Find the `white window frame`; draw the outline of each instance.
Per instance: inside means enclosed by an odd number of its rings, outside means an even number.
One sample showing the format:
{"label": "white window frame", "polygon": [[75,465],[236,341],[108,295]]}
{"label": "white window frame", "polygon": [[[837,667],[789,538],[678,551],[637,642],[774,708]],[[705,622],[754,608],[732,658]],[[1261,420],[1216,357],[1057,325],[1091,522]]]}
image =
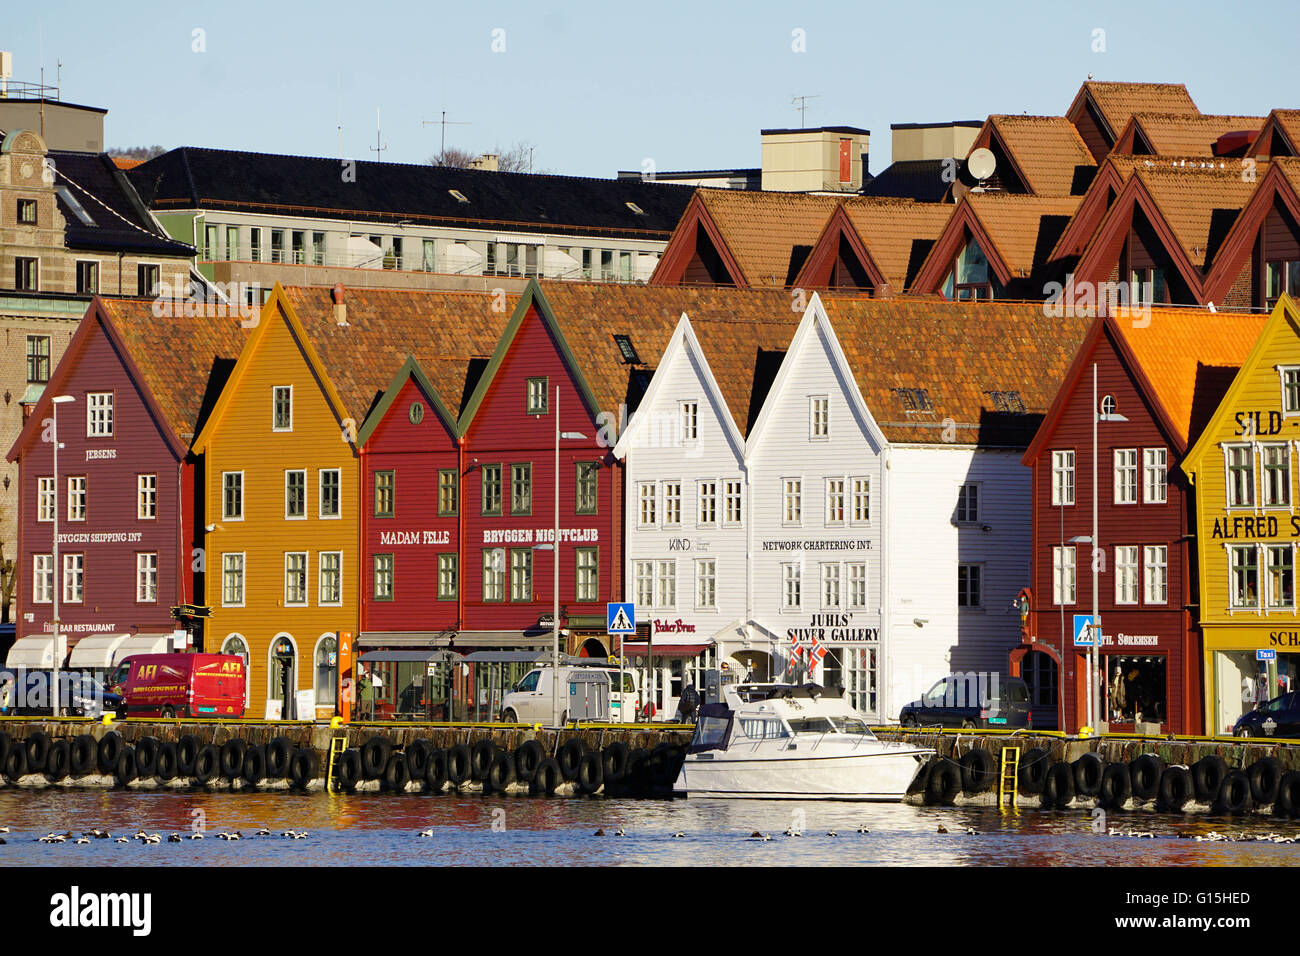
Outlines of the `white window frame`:
{"label": "white window frame", "polygon": [[[744,523],[744,486],[742,481],[737,479],[728,479],[723,481],[723,505],[722,522],[724,527],[741,527]],[[733,501],[735,505],[734,516],[732,507]]]}
{"label": "white window frame", "polygon": [[[1258,447],[1259,497],[1258,502],[1260,507],[1266,509],[1278,509],[1290,511],[1292,498],[1291,490],[1292,484],[1292,446],[1290,442],[1260,442]],[[1285,486],[1281,489],[1284,496],[1282,500],[1269,501],[1270,484],[1268,480],[1269,472],[1265,460],[1266,454],[1274,448],[1282,452],[1285,480]]]}
{"label": "white window frame", "polygon": [[[868,583],[867,564],[863,562],[847,563],[848,599],[847,609],[854,610],[862,610],[868,606]],[[861,595],[860,601],[856,596],[855,592],[860,589]]]}
{"label": "white window frame", "polygon": [[1114,604],[1118,605],[1131,606],[1139,604],[1142,584],[1141,571],[1142,548],[1137,545],[1121,545],[1114,548],[1114,579]]}
{"label": "white window frame", "polygon": [[637,509],[637,527],[644,529],[657,527],[657,486],[655,482],[638,482]]}
{"label": "white window frame", "polygon": [[86,393],[87,414],[86,438],[114,438],[114,391],[107,392],[90,392]]}
{"label": "white window frame", "polygon": [[1293,409],[1289,409],[1287,401],[1286,378],[1287,373],[1294,373],[1300,378],[1300,366],[1294,365],[1279,365],[1275,367],[1279,377],[1280,399],[1280,408],[1284,419],[1286,418],[1300,416],[1300,405]]}
{"label": "white window frame", "polygon": [[655,576],[656,606],[665,609],[675,609],[677,601],[677,572],[675,559],[661,559],[656,561]]}
{"label": "white window frame", "polygon": [[[343,507],[342,469],[337,468],[318,469],[318,512],[317,517],[323,520],[341,520]],[[333,474],[337,476],[337,511],[333,514],[327,514],[324,505],[325,478],[326,474]]]}
{"label": "white window frame", "polygon": [[[157,475],[153,473],[137,474],[137,520],[157,520]],[[151,483],[147,488],[146,479]]]}
{"label": "white window frame", "polygon": [[[291,521],[307,520],[308,514],[306,477],[307,469],[296,468],[284,470],[283,487],[284,496],[283,503],[283,514],[284,520]],[[302,507],[303,513],[299,515],[289,515],[289,507],[290,475],[297,474],[302,475]]]}
{"label": "white window frame", "polygon": [[[781,606],[783,611],[796,611],[801,609],[802,603],[801,565],[797,562],[781,563]],[[792,602],[791,584],[794,588],[793,600]]]}
{"label": "white window frame", "polygon": [[[222,472],[222,479],[220,492],[221,496],[221,502],[220,507],[223,521],[243,521],[245,504],[245,475],[243,470]],[[239,503],[240,509],[238,514],[226,514],[226,481],[228,476],[238,475],[239,497]]]}
{"label": "white window frame", "polygon": [[54,576],[54,562],[52,553],[33,554],[33,564],[32,569],[33,577],[32,604],[53,604]]}
{"label": "white window frame", "polygon": [[[1077,555],[1075,545],[1053,546],[1053,606],[1074,606],[1077,602]],[[1069,577],[1069,600],[1065,600],[1066,575],[1068,571]]]}
{"label": "white window frame", "polygon": [[[824,482],[825,491],[824,504],[824,523],[826,527],[842,527],[847,524],[848,514],[848,481],[845,477],[827,477]],[[838,510],[838,517],[833,516]]]}
{"label": "white window frame", "polygon": [[[854,526],[866,526],[871,524],[872,492],[872,482],[870,476],[856,476],[849,479],[849,485],[852,491],[852,509],[849,513],[849,525]],[[859,518],[859,505],[865,501],[866,518]]]}
{"label": "white window frame", "polygon": [[955,511],[955,521],[962,524],[971,524],[979,522],[980,496],[980,485],[976,482],[966,482],[958,487],[958,499]]}
{"label": "white window frame", "polygon": [[636,560],[634,564],[634,583],[637,607],[643,606],[649,608],[655,607],[654,601],[655,595],[655,562],[651,560]]}
{"label": "white window frame", "polygon": [[[1294,544],[1289,542],[1266,542],[1263,548],[1263,569],[1261,589],[1264,593],[1264,606],[1266,611],[1296,611],[1296,550]],[[1292,587],[1292,599],[1290,604],[1273,604],[1273,582],[1272,565],[1270,561],[1270,553],[1275,549],[1288,550],[1291,561]]]}
{"label": "white window frame", "polygon": [[[272,431],[284,433],[293,432],[294,416],[294,385],[278,385],[272,386]],[[289,422],[287,426],[276,426],[276,403],[277,393],[281,390],[287,390],[289,399]]]}
{"label": "white window frame", "polygon": [[1076,499],[1076,452],[1072,449],[1051,450],[1051,502],[1053,506],[1074,506]]}
{"label": "white window frame", "polygon": [[[318,553],[318,588],[317,593],[318,597],[317,606],[326,607],[338,607],[343,605],[344,584],[343,567],[343,551],[323,551]],[[325,588],[324,584],[325,566],[326,557],[337,557],[337,586],[338,600],[332,601],[324,601]]]}
{"label": "white window frame", "polygon": [[[246,552],[222,552],[221,557],[221,593],[222,607],[245,607],[246,563]],[[227,566],[227,559],[238,558],[238,594],[239,598],[238,602],[227,601],[226,582],[226,575],[232,571]]]}
{"label": "white window frame", "polygon": [[1168,449],[1163,447],[1143,448],[1143,500],[1145,504],[1163,504],[1168,502]]}
{"label": "white window frame", "polygon": [[[310,567],[309,552],[305,551],[284,552],[284,579],[283,598],[285,607],[304,607],[309,605],[310,601],[309,585],[310,573]],[[295,556],[301,556],[303,560],[302,581],[303,599],[299,601],[290,601],[290,559]]]}
{"label": "white window frame", "polygon": [[695,609],[700,610],[716,610],[717,604],[716,583],[716,557],[695,559]]}
{"label": "white window frame", "polygon": [[820,606],[822,610],[839,610],[843,605],[843,578],[842,567],[839,562],[825,562],[820,564],[819,578],[820,582]]}
{"label": "white window frame", "polygon": [[[70,522],[83,522],[87,521],[88,501],[88,494],[87,490],[88,478],[84,475],[68,475],[67,480],[67,513],[66,520]],[[80,504],[79,513],[74,512],[74,504]],[[74,492],[74,482],[79,483],[76,488]]]}
{"label": "white window frame", "polygon": [[828,395],[809,395],[809,441],[830,441],[830,423],[829,419],[830,403]]}
{"label": "white window frame", "polygon": [[[786,527],[802,527],[802,477],[783,477],[781,480],[782,484],[781,511],[781,526]],[[791,517],[791,504],[794,504],[795,517]]]}
{"label": "white window frame", "polygon": [[[1167,545],[1144,545],[1142,550],[1143,562],[1143,596],[1144,604],[1153,605],[1168,605],[1168,555],[1169,549]],[[1158,597],[1154,593],[1158,587],[1159,593]]]}
{"label": "white window frame", "polygon": [[54,521],[55,511],[57,507],[55,478],[51,476],[39,476],[37,482],[37,523],[50,523]]}
{"label": "white window frame", "polygon": [[710,528],[718,526],[718,482],[714,479],[702,479],[696,481],[697,489],[697,515],[696,528]]}
{"label": "white window frame", "polygon": [[84,604],[85,563],[83,553],[62,554],[63,562],[63,576],[62,585],[63,589],[62,602],[66,604]]}
{"label": "white window frame", "polygon": [[[136,552],[136,604],[156,604],[158,600],[158,556],[156,552]],[[146,596],[150,587],[152,591],[152,597]],[[152,559],[151,568],[147,559]],[[151,575],[151,579],[146,575]]]}
{"label": "white window frame", "polygon": [[678,402],[679,414],[679,434],[681,442],[685,444],[698,441],[698,401],[692,400]]}
{"label": "white window frame", "polygon": [[[1238,545],[1225,545],[1228,570],[1228,601],[1230,610],[1251,610],[1256,611],[1260,609],[1262,596],[1260,587],[1263,582],[1263,577],[1261,573],[1261,557],[1258,544]],[[1254,604],[1235,603],[1236,591],[1234,576],[1233,558],[1235,554],[1242,551],[1253,551],[1255,555],[1256,591]]]}
{"label": "white window frame", "polygon": [[[1253,443],[1230,442],[1222,445],[1224,463],[1225,495],[1225,510],[1254,510],[1259,499],[1258,490],[1258,466]],[[1234,487],[1231,466],[1231,452],[1245,450],[1250,467],[1249,476],[1250,484],[1247,490],[1251,499],[1246,502],[1234,501]]]}
{"label": "white window frame", "polygon": [[663,526],[681,526],[682,497],[680,481],[662,483],[663,504],[662,521]]}
{"label": "white window frame", "polygon": [[1138,500],[1138,465],[1136,448],[1115,448],[1113,452],[1113,503],[1118,506],[1136,504]]}
{"label": "white window frame", "polygon": [[[984,566],[982,562],[960,562],[957,569],[958,577],[958,609],[964,611],[980,610],[984,608]],[[969,591],[970,572],[974,571],[977,577],[977,584],[974,595],[975,603],[961,604],[961,573],[964,568],[967,572],[967,582]]]}

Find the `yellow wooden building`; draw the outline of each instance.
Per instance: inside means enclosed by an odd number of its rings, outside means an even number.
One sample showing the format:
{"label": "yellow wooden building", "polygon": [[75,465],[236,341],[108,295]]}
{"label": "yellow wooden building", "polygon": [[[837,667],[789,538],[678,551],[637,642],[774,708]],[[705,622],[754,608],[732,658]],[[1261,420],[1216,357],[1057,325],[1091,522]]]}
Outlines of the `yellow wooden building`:
{"label": "yellow wooden building", "polygon": [[[358,620],[359,461],[353,423],[283,288],[276,284],[246,343],[192,450],[203,457],[204,496],[207,520],[204,542],[207,602],[212,610],[206,629],[208,650],[244,654],[248,661],[249,715],[313,718],[334,714],[337,677],[335,657],[339,633],[356,633]],[[311,693],[310,706],[299,692]]]}
{"label": "yellow wooden building", "polygon": [[[1300,511],[1297,507],[1297,456],[1300,452],[1300,312],[1295,301],[1283,295],[1182,467],[1195,487],[1197,545],[1207,731],[1221,734],[1230,732],[1235,721],[1258,702],[1300,687],[1300,610],[1297,606],[1295,575],[1300,537]],[[1233,369],[1200,368],[1197,377],[1233,375]],[[1224,323],[1242,320],[1226,313]]]}

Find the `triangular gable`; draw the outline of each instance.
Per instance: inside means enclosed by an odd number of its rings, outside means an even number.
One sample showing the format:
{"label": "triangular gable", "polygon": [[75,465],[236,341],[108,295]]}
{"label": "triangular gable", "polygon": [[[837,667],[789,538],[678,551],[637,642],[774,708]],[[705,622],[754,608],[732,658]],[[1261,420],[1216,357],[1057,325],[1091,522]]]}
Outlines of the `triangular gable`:
{"label": "triangular gable", "polygon": [[1204,303],[1204,277],[1187,256],[1182,244],[1142,180],[1139,172],[1135,172],[1125,184],[1082,254],[1074,270],[1075,281],[1099,283],[1107,280],[1114,266],[1112,251],[1118,250],[1131,226],[1135,209],[1140,209],[1161,243],[1163,249],[1175,265],[1194,299]]}
{"label": "triangular gable", "polygon": [[843,244],[847,245],[870,280],[873,291],[888,285],[887,280],[875,262],[849,217],[843,204],[838,204],[823,229],[821,234],[795,280],[794,287],[819,289],[828,287],[832,271]]}
{"label": "triangular gable", "polygon": [[408,381],[412,380],[428,401],[452,439],[460,438],[457,420],[445,406],[424,369],[413,355],[408,355],[357,433],[357,447],[363,447],[383,420]]}
{"label": "triangular gable", "polygon": [[742,270],[697,189],[669,239],[647,284],[652,285],[679,285],[684,283],[685,271],[696,252],[698,233],[702,229],[731,280],[737,288],[747,288],[748,284]]}
{"label": "triangular gable", "polygon": [[[275,321],[282,318],[303,355],[327,402],[340,424],[349,420],[349,414],[330,379],[320,358],[279,281],[276,281],[267,300],[262,307],[257,324],[241,352],[232,372],[193,445],[195,454],[203,453],[219,428],[225,413],[252,363],[257,360],[262,343]],[[344,431],[343,436],[356,448],[355,439]]]}
{"label": "triangular gable", "polygon": [[1078,210],[1060,237],[1049,255],[1049,261],[1054,261],[1068,256],[1081,254],[1096,231],[1098,225],[1111,207],[1111,193],[1119,194],[1128,174],[1116,165],[1115,157],[1108,157],[1100,166]]}
{"label": "triangular gable", "polygon": [[744,441],[725,398],[718,385],[706,356],[694,332],[687,314],[683,312],[645,393],[619,438],[613,450],[614,457],[624,459],[633,446],[637,434],[645,428],[644,424],[649,418],[649,410],[654,408],[674,363],[694,359],[705,384],[706,392],[716,409],[728,441],[738,461],[744,461]]}
{"label": "triangular gable", "polygon": [[515,337],[531,310],[535,307],[540,318],[556,343],[562,359],[578,387],[578,391],[594,421],[601,410],[575,356],[562,332],[551,307],[536,279],[530,279],[496,348],[458,422],[458,436],[465,436],[511,347]]}
{"label": "triangular gable", "polygon": [[831,360],[846,384],[850,407],[858,420],[858,424],[878,450],[885,448],[888,442],[863,398],[855,375],[844,353],[818,293],[814,293],[783,359],[779,370],[764,399],[762,408],[745,441],[745,457],[747,461],[753,458],[760,445],[767,424],[793,370],[803,358],[807,343],[818,328],[823,331],[830,346]]}
{"label": "triangular gable", "polygon": [[[1260,180],[1254,193],[1230,230],[1218,252],[1205,282],[1205,291],[1208,301],[1221,302],[1252,253],[1257,235],[1267,216],[1277,202],[1281,203],[1300,224],[1300,198],[1294,181],[1287,177],[1284,164],[1292,160],[1280,160],[1272,164]],[[1295,161],[1296,166],[1300,167],[1300,161]]]}
{"label": "triangular gable", "polygon": [[1017,161],[1015,154],[997,128],[995,122],[996,117],[991,115],[986,120],[973,141],[966,157],[969,161],[969,153],[980,148],[989,149],[1005,160],[1005,163],[998,163],[995,169],[995,174],[1003,187],[1007,188],[1007,181],[1003,174],[1006,165],[1010,165],[1010,171],[1015,178],[1021,193],[1033,193],[1028,177]]}
{"label": "triangular gable", "polygon": [[1096,318],[1079,348],[1051,405],[1021,460],[1024,465],[1031,466],[1050,442],[1071,399],[1084,381],[1085,374],[1093,363],[1096,351],[1104,334],[1116,352],[1125,370],[1133,377],[1143,401],[1151,412],[1157,427],[1177,455],[1184,451],[1184,441],[1169,412],[1164,406],[1145,371],[1137,360],[1113,317],[1103,315]]}
{"label": "triangular gable", "polygon": [[1006,287],[1014,278],[1003,255],[982,222],[969,199],[969,192],[959,202],[946,227],[928,254],[913,283],[912,291],[923,294],[938,293],[953,261],[967,241],[967,233],[977,241],[999,283]]}
{"label": "triangular gable", "polygon": [[1249,355],[1241,366],[1224,396],[1202,431],[1200,436],[1181,464],[1181,468],[1191,481],[1195,484],[1195,474],[1201,467],[1205,456],[1216,444],[1225,419],[1236,412],[1243,392],[1250,386],[1250,381],[1279,331],[1284,324],[1289,324],[1294,335],[1300,340],[1300,312],[1295,301],[1288,294],[1283,294],[1271,314]]}
{"label": "triangular gable", "polygon": [[14,461],[38,435],[49,412],[52,398],[62,393],[77,359],[82,355],[97,330],[101,330],[123,363],[128,375],[141,396],[146,409],[162,437],[178,460],[186,456],[186,446],[166,418],[144,375],[131,357],[130,351],[104,306],[100,296],[94,296],[85,314],[38,401],[6,456],[8,461]]}
{"label": "triangular gable", "polygon": [[1268,115],[1255,140],[1247,151],[1247,156],[1300,156],[1300,110],[1275,110]]}

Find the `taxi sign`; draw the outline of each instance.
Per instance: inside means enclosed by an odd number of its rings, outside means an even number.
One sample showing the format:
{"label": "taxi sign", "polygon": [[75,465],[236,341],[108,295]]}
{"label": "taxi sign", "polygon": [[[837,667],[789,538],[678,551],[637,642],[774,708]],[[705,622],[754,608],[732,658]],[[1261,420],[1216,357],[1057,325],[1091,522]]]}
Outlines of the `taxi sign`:
{"label": "taxi sign", "polygon": [[1256,649],[1256,661],[1271,661],[1276,659],[1276,649],[1270,648],[1265,649]]}

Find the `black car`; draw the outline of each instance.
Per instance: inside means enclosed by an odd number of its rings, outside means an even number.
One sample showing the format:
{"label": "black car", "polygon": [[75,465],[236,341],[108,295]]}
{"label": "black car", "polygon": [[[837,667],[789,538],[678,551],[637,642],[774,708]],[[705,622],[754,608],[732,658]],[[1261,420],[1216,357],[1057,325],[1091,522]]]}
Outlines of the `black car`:
{"label": "black car", "polygon": [[950,675],[937,682],[921,699],[907,704],[900,710],[899,721],[905,727],[942,727],[1016,729],[1032,727],[1029,691],[1024,679],[997,675],[972,675]]}
{"label": "black car", "polygon": [[1300,737],[1300,692],[1289,692],[1266,702],[1258,703],[1254,709],[1240,717],[1233,726],[1233,735],[1239,737],[1268,737],[1287,738]]}
{"label": "black car", "polygon": [[[98,717],[107,712],[118,713],[123,703],[121,696],[107,691],[103,682],[93,674],[77,671],[60,671],[58,682],[60,707],[63,713],[70,716]],[[43,670],[0,671],[0,682],[9,682],[8,693],[0,696],[7,706],[6,713],[21,716],[47,716],[53,713],[53,695],[51,691],[51,671]]]}

